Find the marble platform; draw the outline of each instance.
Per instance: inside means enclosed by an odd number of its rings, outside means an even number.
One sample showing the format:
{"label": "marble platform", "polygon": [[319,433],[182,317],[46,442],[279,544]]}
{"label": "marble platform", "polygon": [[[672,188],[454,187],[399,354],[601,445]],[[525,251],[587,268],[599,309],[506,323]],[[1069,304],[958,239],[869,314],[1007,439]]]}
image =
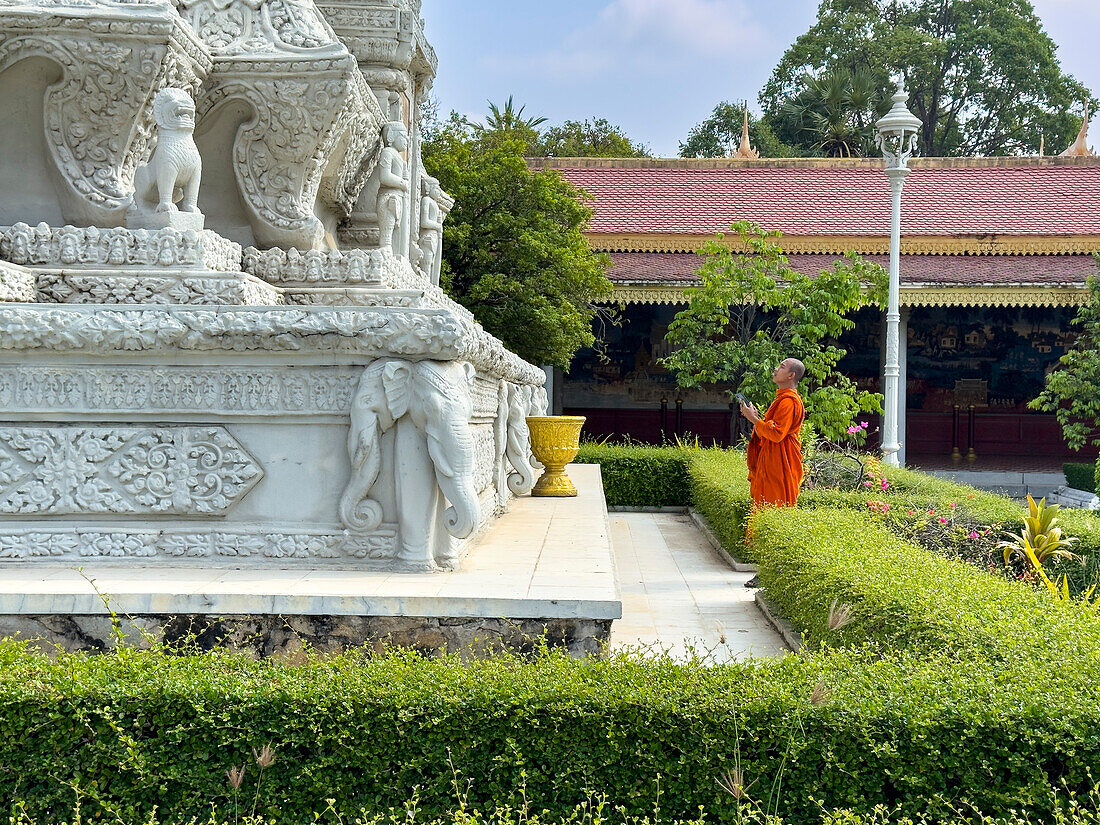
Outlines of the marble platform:
{"label": "marble platform", "polygon": [[83,567],[73,564],[7,563],[0,584],[0,635],[18,634],[72,650],[106,650],[114,644],[110,611],[119,616],[132,643],[142,645],[161,638],[173,643],[190,637],[201,647],[228,645],[266,655],[294,650],[306,642],[323,651],[388,641],[423,649],[497,646],[526,649],[541,635],[577,655],[595,654],[610,637],[611,622],[623,614],[613,560],[609,524],[598,465],[575,465],[569,471],[580,492],[577,498],[562,499],[521,497],[476,540],[457,571],[432,573],[407,573],[356,569],[352,562],[341,568],[242,567],[206,559],[187,565],[144,567],[95,559]]}

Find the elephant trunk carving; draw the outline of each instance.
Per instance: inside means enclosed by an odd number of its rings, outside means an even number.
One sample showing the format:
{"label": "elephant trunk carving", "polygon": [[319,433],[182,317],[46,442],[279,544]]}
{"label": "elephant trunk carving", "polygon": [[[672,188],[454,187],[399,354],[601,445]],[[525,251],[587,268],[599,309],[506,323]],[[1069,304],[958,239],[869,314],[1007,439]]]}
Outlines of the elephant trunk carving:
{"label": "elephant trunk carving", "polygon": [[368,496],[376,481],[381,467],[380,436],[380,424],[376,415],[368,411],[353,410],[352,421],[348,442],[348,448],[352,470],[351,477],[340,502],[339,508],[341,520],[349,529],[359,532],[367,532],[377,529],[383,521],[382,505]]}
{"label": "elephant trunk carving", "polygon": [[514,495],[523,495],[530,492],[535,482],[535,476],[531,462],[530,435],[526,420],[531,403],[533,388],[528,386],[509,385],[508,394],[508,413],[506,454],[513,471],[508,475],[507,486]]}
{"label": "elephant trunk carving", "polygon": [[370,532],[383,522],[383,509],[375,489],[383,462],[381,435],[394,428],[392,492],[400,538],[399,559],[424,570],[456,563],[449,536],[463,539],[473,534],[481,520],[480,505],[474,481],[474,441],[471,427],[473,366],[459,362],[380,360],[364,368],[352,405],[351,428],[348,441],[351,475],[339,507],[342,522],[353,532]]}

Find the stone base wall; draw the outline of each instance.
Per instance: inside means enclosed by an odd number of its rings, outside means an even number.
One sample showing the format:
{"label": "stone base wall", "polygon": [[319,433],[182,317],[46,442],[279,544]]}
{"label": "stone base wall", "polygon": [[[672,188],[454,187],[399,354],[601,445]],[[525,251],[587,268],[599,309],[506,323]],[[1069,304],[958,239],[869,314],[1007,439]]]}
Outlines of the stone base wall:
{"label": "stone base wall", "polygon": [[106,654],[121,644],[145,649],[162,644],[168,649],[181,652],[227,648],[258,657],[278,656],[299,657],[307,649],[324,653],[338,653],[363,646],[378,653],[388,646],[410,648],[430,657],[446,650],[477,658],[505,650],[530,655],[544,644],[578,657],[602,655],[610,639],[611,619],[549,618],[516,619],[367,616],[309,616],[241,615],[225,616],[152,614],[115,618],[105,615],[48,615],[0,615],[0,636],[30,639],[35,647],[46,653],[57,650]]}

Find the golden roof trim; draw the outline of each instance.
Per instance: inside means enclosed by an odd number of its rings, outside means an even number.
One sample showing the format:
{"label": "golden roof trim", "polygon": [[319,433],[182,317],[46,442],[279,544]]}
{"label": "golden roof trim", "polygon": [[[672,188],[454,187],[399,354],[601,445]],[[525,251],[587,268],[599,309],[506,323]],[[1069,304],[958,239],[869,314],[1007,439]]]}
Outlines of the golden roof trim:
{"label": "golden roof trim", "polygon": [[[903,285],[900,294],[900,305],[904,307],[1036,307],[1079,306],[1089,302],[1089,291],[1084,287],[1044,286],[1018,287],[1005,286],[907,287]],[[609,303],[632,304],[685,304],[684,290],[698,283],[687,283],[678,285],[642,286],[615,286]]]}
{"label": "golden roof trim", "polygon": [[[1089,254],[1100,251],[1100,234],[1090,235],[1013,236],[1007,235],[969,236],[902,236],[901,254],[942,255],[1038,255]],[[598,233],[585,233],[593,250],[604,252],[666,252],[685,253],[696,252],[716,237],[710,234]],[[889,236],[807,236],[785,235],[779,240],[784,252],[790,254],[843,254],[850,250],[862,254],[889,254]],[[724,236],[724,243],[736,251],[745,249],[738,236],[731,233]]]}

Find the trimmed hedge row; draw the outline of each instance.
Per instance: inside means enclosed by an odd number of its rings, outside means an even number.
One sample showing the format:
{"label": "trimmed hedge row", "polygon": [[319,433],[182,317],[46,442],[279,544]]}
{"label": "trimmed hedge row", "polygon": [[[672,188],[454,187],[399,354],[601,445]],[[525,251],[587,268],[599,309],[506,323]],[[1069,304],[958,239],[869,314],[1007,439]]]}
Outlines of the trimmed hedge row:
{"label": "trimmed hedge row", "polygon": [[690,503],[689,466],[696,449],[675,447],[623,446],[600,443],[583,443],[574,463],[601,464],[606,501],[609,506],[630,507],[687,507]]}
{"label": "trimmed hedge row", "polygon": [[[1088,770],[1100,770],[1100,699],[1094,652],[1051,648],[1057,667],[1029,658],[992,664],[981,657],[848,648],[823,650],[775,660],[717,666],[622,657],[578,662],[550,654],[531,662],[427,660],[405,653],[367,661],[346,655],[295,666],[218,656],[170,657],[135,652],[103,657],[30,657],[0,645],[0,799],[25,800],[27,813],[42,825],[71,817],[79,788],[83,821],[145,822],[154,805],[166,821],[233,816],[237,806],[224,771],[245,764],[244,807],[257,798],[257,813],[285,821],[310,821],[330,800],[340,816],[399,808],[417,794],[425,819],[456,807],[456,783],[472,808],[485,811],[527,800],[533,810],[566,817],[596,789],[633,816],[651,815],[659,804],[661,820],[696,817],[702,805],[709,821],[737,821],[734,800],[716,787],[716,779],[739,763],[751,792],[792,825],[820,822],[823,809],[897,806],[905,813],[944,817],[953,809],[1049,813],[1051,786],[1063,780],[1075,793],[1089,790]],[[276,756],[257,793],[258,771],[251,751],[271,744]]]}
{"label": "trimmed hedge row", "polygon": [[1092,463],[1068,462],[1063,464],[1063,470],[1067,486],[1071,488],[1091,492],[1096,492],[1096,481],[1097,465]]}
{"label": "trimmed hedge row", "polygon": [[[1083,648],[1096,648],[1100,638],[1100,617],[1084,613],[1078,605],[1056,603],[1044,592],[989,574],[973,566],[948,559],[897,538],[871,515],[833,510],[780,510],[769,508],[760,512],[753,521],[754,554],[760,566],[760,579],[769,596],[804,633],[811,643],[877,644],[928,652],[950,650],[996,661]],[[851,619],[839,632],[829,629],[829,608],[833,600],[852,606]]]}

